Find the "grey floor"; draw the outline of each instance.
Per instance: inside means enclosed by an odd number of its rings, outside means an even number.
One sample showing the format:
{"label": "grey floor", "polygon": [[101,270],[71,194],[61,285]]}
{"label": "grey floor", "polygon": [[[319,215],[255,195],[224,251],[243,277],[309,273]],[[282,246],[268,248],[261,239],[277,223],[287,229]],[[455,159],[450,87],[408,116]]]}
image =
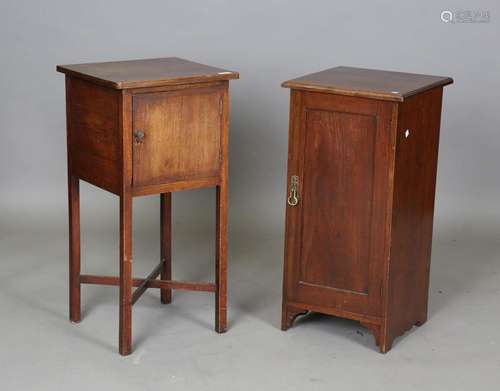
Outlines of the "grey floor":
{"label": "grey floor", "polygon": [[[117,354],[118,289],[112,287],[84,286],[82,294],[83,321],[75,326],[68,321],[66,204],[55,207],[27,209],[3,208],[0,222],[0,332],[0,390],[282,390],[391,390],[498,390],[500,385],[500,244],[498,219],[486,212],[478,217],[473,214],[446,217],[438,213],[436,220],[431,278],[429,320],[422,328],[415,328],[396,341],[392,350],[386,356],[377,352],[372,335],[358,323],[315,314],[297,322],[287,333],[279,330],[283,239],[280,224],[258,233],[251,227],[234,225],[230,232],[229,307],[229,331],[221,336],[213,331],[214,296],[205,293],[175,292],[172,305],[160,305],[158,290],[149,290],[134,307],[133,318],[134,354],[124,358]],[[96,210],[82,200],[82,247],[83,271],[90,273],[116,274],[118,269],[116,200],[110,197],[103,200],[104,210]],[[211,220],[205,212],[200,212],[200,224],[194,218],[186,222],[177,214],[174,225],[174,274],[176,278],[200,281],[213,279],[213,249]],[[134,271],[137,276],[145,276],[157,262],[159,251],[155,201],[138,205],[134,212]]]}

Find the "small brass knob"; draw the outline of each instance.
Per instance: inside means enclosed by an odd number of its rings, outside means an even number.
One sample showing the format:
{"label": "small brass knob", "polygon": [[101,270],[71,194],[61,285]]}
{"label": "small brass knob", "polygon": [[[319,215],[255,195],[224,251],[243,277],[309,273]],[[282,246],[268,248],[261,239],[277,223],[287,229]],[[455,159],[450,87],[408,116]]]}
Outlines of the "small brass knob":
{"label": "small brass knob", "polygon": [[133,132],[133,135],[135,139],[136,143],[142,143],[144,139],[145,135],[145,133],[144,132],[140,130],[137,130]]}

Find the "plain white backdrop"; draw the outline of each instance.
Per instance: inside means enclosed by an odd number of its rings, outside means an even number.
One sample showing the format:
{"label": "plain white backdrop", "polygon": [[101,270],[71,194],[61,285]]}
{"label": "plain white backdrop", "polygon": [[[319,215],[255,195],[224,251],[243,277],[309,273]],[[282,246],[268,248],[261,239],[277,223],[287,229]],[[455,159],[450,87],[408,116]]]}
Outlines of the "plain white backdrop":
{"label": "plain white backdrop", "polygon": [[[369,1],[146,1],[44,1],[2,0],[0,7],[0,336],[0,374],[3,389],[96,389],[147,390],[160,387],[175,389],[343,389],[469,389],[481,386],[493,390],[500,382],[500,347],[498,302],[500,298],[500,134],[500,100],[499,7],[497,1]],[[133,59],[176,56],[240,72],[241,80],[231,81],[230,184],[230,331],[220,337],[213,332],[213,299],[209,294],[177,293],[171,306],[159,306],[158,292],[147,293],[134,308],[134,355],[125,359],[117,354],[117,289],[85,286],[83,294],[83,322],[73,327],[67,320],[67,210],[64,76],[55,72],[56,64]],[[428,324],[398,339],[389,355],[377,354],[372,336],[357,323],[313,315],[286,333],[279,331],[289,91],[280,87],[282,80],[340,65],[450,76],[456,81],[444,90]],[[177,277],[206,280],[213,277],[214,190],[203,190],[174,195],[174,273]],[[82,267],[89,272],[115,274],[118,266],[117,240],[118,204],[116,197],[82,183]],[[134,201],[134,272],[145,275],[159,259],[159,202],[156,196]],[[490,11],[490,23],[444,23],[440,17],[442,10]]]}

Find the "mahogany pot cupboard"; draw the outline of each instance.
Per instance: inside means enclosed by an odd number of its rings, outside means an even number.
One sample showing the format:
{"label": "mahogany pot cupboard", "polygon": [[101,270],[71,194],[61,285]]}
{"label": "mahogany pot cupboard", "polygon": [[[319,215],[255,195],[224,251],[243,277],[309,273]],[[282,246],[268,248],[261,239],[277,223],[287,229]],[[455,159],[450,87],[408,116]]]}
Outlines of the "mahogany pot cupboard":
{"label": "mahogany pot cupboard", "polygon": [[415,325],[420,326],[426,321],[437,161],[443,86],[453,83],[452,78],[344,67],[337,67],[284,82],[283,87],[291,88],[288,166],[288,193],[286,215],[285,254],[282,318],[282,330],[288,329],[298,315],[311,311],[357,320],[372,331],[381,352],[387,352],[395,338]]}
{"label": "mahogany pot cupboard", "polygon": [[[215,330],[221,334],[227,328],[227,204],[228,172],[229,80],[239,78],[238,73],[172,57],[156,59],[57,66],[57,70],[66,74],[69,223],[69,277],[70,321],[80,322],[80,284],[119,285],[119,353],[127,356],[132,350],[131,307],[148,288],[159,288],[163,304],[171,303],[173,289],[215,292]],[[282,329],[287,330],[298,315],[312,311],[358,320],[374,332],[376,342],[382,352],[390,350],[393,339],[412,327],[426,322],[438,146],[443,86],[453,82],[452,78],[342,67],[338,67],[285,82],[283,86],[291,89],[284,277],[283,288]],[[171,192],[204,187],[216,187],[216,282],[188,282],[172,280],[171,272]],[[118,195],[120,200],[120,274],[115,276],[80,274],[79,179]],[[161,260],[146,278],[134,278],[132,274],[132,197],[160,193]]]}
{"label": "mahogany pot cupboard", "polygon": [[[69,284],[70,308],[70,321],[80,322],[80,284],[119,285],[119,352],[123,355],[129,354],[132,348],[131,307],[148,288],[160,288],[162,304],[170,303],[172,289],[215,292],[215,330],[220,333],[226,331],[227,260],[228,127],[229,123],[229,110],[228,81],[239,77],[238,73],[172,57],[156,59],[70,65],[59,65],[56,70],[66,74],[67,142],[70,248]],[[204,187],[216,187],[216,283],[185,282],[172,280],[171,271],[171,192]],[[120,200],[120,272],[118,277],[80,274],[79,179],[118,195]],[[160,194],[161,204],[161,260],[147,278],[134,278],[132,274],[132,197]]]}

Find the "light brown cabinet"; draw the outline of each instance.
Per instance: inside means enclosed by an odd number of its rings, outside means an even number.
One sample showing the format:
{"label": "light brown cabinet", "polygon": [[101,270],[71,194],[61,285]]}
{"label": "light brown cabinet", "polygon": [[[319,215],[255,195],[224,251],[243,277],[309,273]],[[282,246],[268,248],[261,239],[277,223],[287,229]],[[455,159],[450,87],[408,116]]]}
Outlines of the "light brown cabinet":
{"label": "light brown cabinet", "polygon": [[[66,74],[66,88],[70,254],[70,320],[80,322],[80,284],[118,285],[120,289],[119,352],[124,355],[131,353],[131,307],[148,288],[161,289],[161,302],[167,305],[171,300],[173,289],[215,292],[215,330],[223,333],[227,326],[227,215],[229,98],[228,91],[229,80],[239,78],[238,73],[177,58],[156,59],[57,66],[57,70]],[[171,192],[202,187],[215,187],[217,194],[216,215],[217,219],[216,242],[216,282],[187,282],[171,280]],[[84,275],[80,273],[80,242],[79,183],[80,179],[120,196],[120,276]],[[132,200],[134,196],[161,194],[161,259],[157,267],[146,278],[132,278]]]}

